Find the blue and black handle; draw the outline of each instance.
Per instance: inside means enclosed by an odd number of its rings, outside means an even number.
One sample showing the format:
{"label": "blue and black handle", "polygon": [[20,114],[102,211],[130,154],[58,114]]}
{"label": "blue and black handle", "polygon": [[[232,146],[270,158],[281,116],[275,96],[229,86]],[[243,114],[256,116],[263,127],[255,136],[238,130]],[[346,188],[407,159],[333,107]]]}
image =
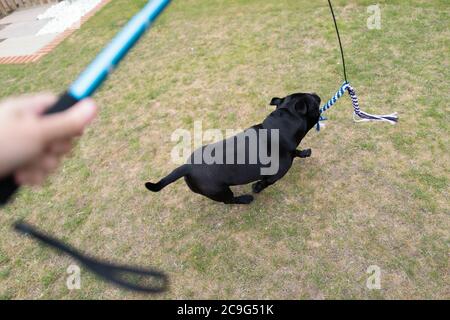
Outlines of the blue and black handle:
{"label": "blue and black handle", "polygon": [[[57,113],[67,110],[78,102],[92,95],[101,85],[106,79],[109,73],[116,68],[120,62],[148,29],[156,19],[163,11],[172,0],[154,0],[149,2],[146,6],[127,23],[127,24],[91,63],[71,86],[68,91],[61,95],[56,104],[47,110],[46,115]],[[5,205],[20,187],[15,181],[14,175],[11,175],[0,180],[0,206]]]}

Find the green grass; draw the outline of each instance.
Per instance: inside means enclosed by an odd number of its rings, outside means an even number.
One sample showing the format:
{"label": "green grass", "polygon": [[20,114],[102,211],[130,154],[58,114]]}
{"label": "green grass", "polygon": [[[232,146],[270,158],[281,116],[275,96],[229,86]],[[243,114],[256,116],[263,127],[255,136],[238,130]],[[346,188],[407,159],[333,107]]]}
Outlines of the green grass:
{"label": "green grass", "polygon": [[[192,129],[194,121],[203,120],[203,128],[245,128],[261,121],[270,111],[270,98],[296,92],[316,92],[325,100],[333,94],[342,81],[336,38],[326,1],[286,0],[176,0],[95,97],[102,112],[58,173],[40,190],[23,189],[15,202],[0,213],[0,299],[37,298],[76,299],[109,298],[153,298],[116,289],[83,270],[81,290],[69,291],[66,287],[66,269],[73,261],[14,233],[9,224],[22,217],[93,255],[137,265],[150,265],[165,270],[171,277],[171,290],[157,298],[279,298],[448,299],[450,209],[448,200],[449,168],[449,126],[450,36],[448,26],[450,7],[446,0],[382,1],[382,30],[367,30],[367,7],[372,1],[335,1],[335,5],[347,55],[350,80],[360,96],[362,108],[375,113],[400,112],[399,125],[352,123],[350,99],[344,97],[329,113],[328,125],[321,133],[311,132],[301,146],[313,148],[313,157],[296,162],[283,180],[263,192],[250,207],[226,206],[191,193],[181,180],[158,194],[146,192],[143,182],[158,179],[176,166],[170,160],[172,132],[178,128]],[[36,65],[0,66],[0,97],[40,91],[62,92],[94,56],[146,1],[114,0]],[[367,269],[372,264],[382,269],[382,290],[373,291],[366,289]],[[248,192],[249,186],[235,188],[237,193]]]}

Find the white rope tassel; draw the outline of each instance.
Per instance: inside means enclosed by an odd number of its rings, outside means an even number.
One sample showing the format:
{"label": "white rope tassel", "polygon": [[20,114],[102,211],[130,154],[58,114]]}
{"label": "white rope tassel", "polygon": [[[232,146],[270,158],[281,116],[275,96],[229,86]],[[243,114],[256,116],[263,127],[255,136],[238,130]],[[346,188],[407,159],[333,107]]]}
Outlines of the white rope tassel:
{"label": "white rope tassel", "polygon": [[360,110],[358,99],[355,90],[349,84],[347,88],[347,89],[352,101],[352,104],[354,108],[353,118],[355,122],[381,121],[389,122],[391,124],[396,124],[398,121],[398,117],[397,112],[391,114],[385,115],[375,115],[364,112]]}

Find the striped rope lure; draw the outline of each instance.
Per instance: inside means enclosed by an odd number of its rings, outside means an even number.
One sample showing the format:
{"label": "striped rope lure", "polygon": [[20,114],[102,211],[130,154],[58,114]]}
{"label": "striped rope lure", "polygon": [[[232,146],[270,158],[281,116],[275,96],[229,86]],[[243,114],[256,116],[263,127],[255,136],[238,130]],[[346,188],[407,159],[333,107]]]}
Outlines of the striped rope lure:
{"label": "striped rope lure", "polygon": [[374,115],[361,111],[359,105],[358,99],[355,91],[348,81],[346,69],[345,59],[344,52],[334,10],[332,5],[331,0],[328,0],[329,7],[332,15],[337,36],[339,44],[342,62],[343,69],[343,73],[345,81],[341,87],[336,93],[320,110],[320,117],[316,127],[317,131],[319,131],[321,126],[324,126],[323,121],[327,120],[322,114],[329,109],[344,95],[347,90],[351,98],[354,111],[354,122],[377,121],[385,121],[395,125],[398,121],[397,113],[394,113],[386,115]]}
{"label": "striped rope lure", "polygon": [[377,121],[383,121],[388,122],[395,125],[398,121],[397,113],[394,113],[386,115],[374,115],[361,111],[356,93],[353,87],[346,81],[345,81],[341,87],[336,93],[325,105],[321,107],[320,112],[320,117],[316,127],[318,132],[323,125],[324,127],[323,121],[328,120],[322,114],[329,109],[343,96],[346,91],[349,93],[352,103],[354,110],[354,122]]}

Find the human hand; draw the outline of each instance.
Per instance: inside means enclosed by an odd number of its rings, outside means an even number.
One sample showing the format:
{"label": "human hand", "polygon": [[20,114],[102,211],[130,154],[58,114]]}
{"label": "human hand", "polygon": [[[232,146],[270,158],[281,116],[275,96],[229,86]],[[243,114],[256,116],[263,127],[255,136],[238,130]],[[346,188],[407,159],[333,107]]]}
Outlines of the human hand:
{"label": "human hand", "polygon": [[97,108],[93,100],[87,99],[80,102],[67,111],[51,115],[41,116],[44,112],[56,102],[57,97],[47,94],[34,95],[8,99],[0,103],[0,178],[13,174],[18,185],[37,185],[43,183],[47,175],[56,169],[62,157],[71,150],[74,138],[82,134],[84,129],[96,116]]}

